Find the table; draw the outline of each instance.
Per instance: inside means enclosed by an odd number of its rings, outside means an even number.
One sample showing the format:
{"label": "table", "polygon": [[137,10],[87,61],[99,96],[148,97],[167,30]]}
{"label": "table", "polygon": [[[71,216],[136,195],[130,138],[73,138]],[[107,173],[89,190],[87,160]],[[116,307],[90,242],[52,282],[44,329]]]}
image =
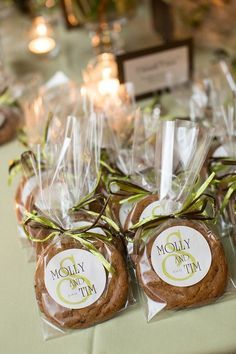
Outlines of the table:
{"label": "table", "polygon": [[[0,215],[2,234],[2,243],[0,249],[0,282],[1,286],[0,297],[1,316],[0,327],[0,353],[5,354],[110,354],[185,354],[209,353],[208,354],[236,353],[236,298],[231,298],[226,301],[193,310],[182,311],[174,314],[171,318],[165,319],[147,324],[144,316],[144,312],[140,304],[122,313],[117,317],[100,325],[84,330],[76,331],[69,335],[45,342],[43,340],[40,325],[40,319],[34,295],[33,279],[35,264],[27,262],[24,250],[20,248],[16,227],[13,202],[15,189],[17,185],[17,179],[11,187],[7,187],[7,166],[9,160],[18,156],[21,150],[19,143],[13,142],[0,147]],[[36,61],[32,59],[32,65],[40,66],[45,78],[49,78],[55,68],[59,67],[66,71],[65,54],[47,65],[43,62],[41,66]],[[27,53],[22,52],[17,56],[11,56],[12,60],[8,61],[9,66],[18,76],[22,73],[29,58]],[[82,58],[78,66],[81,70],[89,56],[89,46],[86,40],[86,33],[82,31],[78,34],[72,33],[72,37],[77,35],[82,44]],[[12,64],[20,61],[20,57],[24,58],[24,64],[15,66]],[[141,42],[145,43],[145,33],[141,38]],[[143,15],[140,11],[138,20],[139,22]],[[152,32],[150,41],[156,38]],[[23,21],[18,17],[16,21]]]}

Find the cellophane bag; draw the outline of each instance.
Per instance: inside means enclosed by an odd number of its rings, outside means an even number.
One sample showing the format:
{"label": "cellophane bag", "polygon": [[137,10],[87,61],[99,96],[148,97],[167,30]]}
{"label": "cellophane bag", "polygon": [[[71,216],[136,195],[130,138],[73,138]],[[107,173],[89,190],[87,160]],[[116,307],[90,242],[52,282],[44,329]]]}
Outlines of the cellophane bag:
{"label": "cellophane bag", "polygon": [[[27,239],[22,227],[24,211],[28,209],[30,205],[29,201],[37,188],[38,182],[38,176],[35,174],[33,160],[35,155],[31,154],[31,155],[23,153],[20,159],[17,159],[12,162],[9,168],[9,175],[10,181],[18,172],[22,175],[16,191],[15,198],[15,208],[19,238],[21,246],[27,250],[27,259],[30,261],[34,260],[34,253],[28,239]],[[49,115],[45,126],[43,135],[41,138],[41,148],[36,145],[32,146],[32,150],[36,153],[38,159],[41,166],[42,174],[42,178],[46,177],[45,173],[52,168],[55,163],[57,157],[60,144],[64,137],[58,135],[56,140],[51,137],[55,134],[54,125],[55,116]]]}
{"label": "cellophane bag", "polygon": [[236,167],[235,169],[236,161],[236,125],[235,102],[233,104],[229,104],[225,107],[221,106],[222,114],[222,119],[224,123],[224,133],[213,149],[211,154],[208,158],[205,165],[207,166],[206,170],[207,170],[208,175],[212,172],[216,172],[216,182],[214,186],[212,186],[212,190],[215,194],[216,197],[219,204],[224,206],[225,191],[230,188],[229,192],[230,196],[226,198],[230,200],[228,201],[227,208],[223,207],[222,209],[221,216],[222,229],[227,229],[231,228],[234,223],[233,199],[235,194],[233,193],[234,189],[235,177]]}
{"label": "cellophane bag", "polygon": [[111,193],[110,206],[111,214],[115,221],[119,223],[122,231],[125,232],[126,226],[125,228],[126,219],[134,204],[132,197],[130,200],[126,199],[133,195],[133,192],[142,192],[146,189],[152,189],[154,181],[153,176],[153,172],[155,149],[155,135],[159,118],[158,116],[154,117],[150,114],[141,111],[138,108],[134,113],[134,119],[129,139],[130,140],[124,139],[110,126],[111,122],[107,121],[107,134],[109,143],[107,149],[111,160],[115,169],[114,173],[110,173],[107,179],[107,190]]}
{"label": "cellophane bag", "polygon": [[[62,73],[57,73],[44,85],[40,87],[30,100],[25,99],[21,101],[24,109],[25,119],[25,125],[19,139],[27,147],[35,152],[38,144],[42,146],[42,155],[40,158],[45,170],[50,168],[47,164],[53,164],[57,157],[52,155],[56,153],[55,148],[59,146],[64,138],[65,132],[67,128],[67,123],[66,116],[76,114],[77,118],[80,122],[81,129],[85,125],[88,112],[93,110],[88,97],[81,94],[80,87],[73,82],[68,80],[66,76]],[[22,229],[22,215],[27,203],[27,199],[35,188],[36,182],[36,178],[30,170],[26,168],[25,171],[21,169],[20,159],[16,159],[10,162],[9,173],[9,181],[11,181],[15,175],[21,173],[22,177],[16,191],[15,200],[15,205],[17,221],[17,227],[20,238],[20,242],[23,247],[27,249],[27,260],[34,260],[34,252],[32,253],[28,242]],[[63,100],[66,94],[67,100],[63,106],[58,105],[59,101]]]}
{"label": "cellophane bag", "polygon": [[178,121],[166,121],[160,123],[160,128],[157,133],[156,148],[156,178],[158,190],[155,202],[150,195],[146,197],[146,204],[142,199],[134,208],[130,220],[130,230],[136,230],[132,258],[135,267],[137,280],[144,300],[147,321],[157,318],[167,317],[175,310],[190,308],[212,303],[226,294],[235,290],[235,261],[234,250],[231,246],[230,239],[227,233],[223,235],[220,227],[217,223],[215,199],[207,189],[214,177],[214,173],[204,182],[199,182],[196,186],[196,180],[209,148],[211,137],[210,131],[201,130],[196,123]]}
{"label": "cellophane bag", "polygon": [[[80,86],[66,77],[64,73],[58,71],[50,80],[39,87],[30,98],[27,97],[23,99],[21,103],[24,111],[25,123],[24,131],[26,135],[28,146],[30,146],[37,144],[41,144],[45,126],[49,113],[52,112],[54,116],[54,119],[51,125],[51,139],[56,140],[63,130],[68,116],[75,116],[81,118],[92,111],[92,106],[87,95],[82,95]],[[57,103],[63,101],[63,106]]]}
{"label": "cellophane bag", "polygon": [[[115,223],[104,217],[102,212],[96,213],[84,208],[91,199],[99,177],[99,170],[101,135],[100,119],[93,113],[89,118],[82,135],[78,134],[78,123],[73,119],[59,152],[55,167],[46,171],[46,178],[42,178],[41,166],[36,158],[34,166],[38,180],[38,194],[34,195],[32,212],[25,212],[24,226],[25,232],[36,246],[37,260],[34,281],[36,298],[41,314],[44,338],[49,339],[67,333],[71,330],[86,328],[109,319],[134,302],[131,281],[126,261],[125,254],[119,239],[119,230]],[[84,143],[80,140],[78,136],[84,139]]]}

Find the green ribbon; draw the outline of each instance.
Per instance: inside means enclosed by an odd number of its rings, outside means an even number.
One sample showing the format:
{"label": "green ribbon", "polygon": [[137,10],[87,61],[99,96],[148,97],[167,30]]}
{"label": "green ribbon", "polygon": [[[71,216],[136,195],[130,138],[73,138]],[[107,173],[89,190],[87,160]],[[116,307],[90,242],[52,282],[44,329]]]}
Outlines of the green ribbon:
{"label": "green ribbon", "polygon": [[121,174],[119,170],[116,170],[112,167],[106,162],[104,160],[100,160],[100,164],[108,173],[112,174],[116,174],[120,175]]}
{"label": "green ribbon", "polygon": [[19,106],[17,102],[12,96],[8,88],[6,87],[0,94],[0,107],[1,105],[11,107],[15,107],[19,108]]}
{"label": "green ribbon", "polygon": [[[110,197],[110,196],[105,200],[104,196],[101,194],[93,195],[93,191],[87,196],[85,196],[81,202],[74,207],[73,206],[70,210],[72,213],[80,210],[84,211],[89,215],[96,217],[96,219],[94,222],[94,226],[100,219],[102,220],[108,224],[112,229],[119,233],[120,231],[119,227],[118,226],[112,219],[107,216],[103,215],[107,207]],[[102,209],[99,213],[84,209],[84,207],[95,201],[100,201],[98,200],[102,200],[103,204],[103,208]]]}
{"label": "green ribbon", "polygon": [[233,167],[233,171],[231,172],[225,173],[221,175],[216,175],[216,177],[213,182],[213,183],[217,189],[226,192],[226,193],[223,199],[220,209],[220,213],[223,213],[233,195],[236,191],[236,159],[224,157],[219,157],[215,158],[211,158],[209,164],[209,169],[215,171],[216,174],[220,172],[228,171],[229,166]]}
{"label": "green ribbon", "polygon": [[222,214],[224,210],[227,206],[230,200],[234,194],[235,192],[236,194],[236,182],[235,182],[231,184],[228,188],[226,195],[224,197],[220,210],[220,211]]}
{"label": "green ribbon", "polygon": [[[171,218],[178,218],[200,220],[215,220],[216,216],[216,203],[215,199],[212,195],[204,193],[207,188],[211,183],[215,177],[215,173],[213,172],[201,186],[198,190],[189,197],[184,204],[181,210],[171,214],[167,215],[158,215],[152,216],[141,221],[132,226],[129,230],[135,230],[143,226],[146,228],[152,228],[158,225],[164,221]],[[207,208],[211,210],[207,211]]]}
{"label": "green ribbon", "polygon": [[[16,175],[20,172],[22,172],[22,159],[14,159],[9,162],[8,173],[8,185],[11,185],[12,181]],[[43,161],[47,158],[46,157],[45,149],[48,138],[48,134],[51,123],[53,118],[53,113],[49,112],[47,121],[44,129],[42,143],[41,145],[42,149],[42,157],[41,162],[42,160],[42,166],[45,165]],[[24,146],[29,149],[29,145],[27,136],[24,129],[20,129],[17,134],[18,139],[22,144]]]}
{"label": "green ribbon", "polygon": [[208,166],[208,170],[211,172],[215,172],[217,175],[217,173],[227,171],[229,166],[235,166],[235,170],[236,168],[236,159],[229,157],[213,157],[209,159]]}
{"label": "green ribbon", "polygon": [[[140,186],[133,183],[128,180],[129,177],[123,177],[117,178],[119,177],[113,177],[115,178],[111,178],[108,184],[108,189],[110,194],[113,195],[125,197],[119,202],[120,204],[136,202],[141,199],[142,199],[146,196],[153,194],[153,193],[147,190]],[[114,187],[118,187],[118,191],[114,191]]]}
{"label": "green ribbon", "polygon": [[[50,219],[44,216],[39,216],[35,213],[25,212],[25,217],[23,223],[23,228],[26,235],[30,241],[40,243],[46,242],[56,236],[56,235],[61,236],[65,235],[74,239],[78,241],[94,255],[98,258],[109,273],[113,273],[116,271],[113,267],[89,240],[90,239],[97,239],[109,242],[111,241],[111,237],[107,236],[106,237],[97,233],[89,232],[90,229],[94,227],[94,223],[88,227],[83,227],[85,226],[70,229],[66,229],[62,227],[58,224]],[[50,233],[45,237],[41,239],[35,238],[31,236],[27,229],[28,224],[32,221],[36,223],[38,227],[48,229]]]}
{"label": "green ribbon", "polygon": [[97,194],[96,195],[96,191],[99,185],[101,178],[101,171],[99,171],[96,183],[93,189],[93,190],[80,200],[78,204],[77,204],[70,209],[73,211],[77,211],[84,208],[93,202],[101,200],[102,201],[104,201],[104,198],[102,194],[101,193]]}
{"label": "green ribbon", "polygon": [[22,171],[21,161],[20,159],[17,159],[9,161],[8,172],[8,183],[9,187],[11,185],[14,178],[18,173]]}

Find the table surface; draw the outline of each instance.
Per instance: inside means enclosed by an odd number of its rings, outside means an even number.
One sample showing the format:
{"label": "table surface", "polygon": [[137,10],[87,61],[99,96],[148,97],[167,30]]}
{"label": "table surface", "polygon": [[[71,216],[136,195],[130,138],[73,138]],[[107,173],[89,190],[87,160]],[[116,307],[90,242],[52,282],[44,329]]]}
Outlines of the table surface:
{"label": "table surface", "polygon": [[[33,279],[35,264],[27,262],[25,250],[21,248],[17,233],[14,209],[14,195],[17,184],[17,179],[10,188],[7,184],[7,168],[9,160],[18,156],[21,150],[19,143],[13,142],[0,147],[0,217],[2,228],[2,244],[0,248],[0,282],[1,286],[0,297],[1,318],[0,325],[0,353],[7,354],[55,354],[62,354],[66,353],[75,354],[128,354],[203,353],[236,353],[236,298],[231,298],[226,301],[192,310],[176,312],[172,317],[147,324],[144,316],[144,312],[140,304],[123,312],[114,319],[85,330],[78,330],[66,336],[44,342],[42,335],[40,318],[34,295]],[[8,45],[5,51],[8,66],[16,76],[21,77],[22,73],[40,70],[47,80],[56,70],[62,69],[69,75],[76,71],[70,61],[76,62],[76,54],[73,49],[77,39],[78,41],[78,68],[76,65],[79,80],[79,70],[84,67],[91,53],[89,47],[87,35],[84,31],[77,31],[66,35],[63,46],[69,48],[66,56],[65,51],[56,59],[50,62],[39,62],[29,56],[24,49],[24,45],[16,42],[15,48],[9,45],[16,37],[8,38]],[[138,38],[141,47],[156,44],[159,40],[151,31],[148,21],[144,22],[145,31],[137,37],[136,31],[137,25],[146,14],[141,10],[137,17],[126,29],[126,38]],[[18,16],[12,22],[26,23]],[[128,43],[136,42],[132,40]]]}

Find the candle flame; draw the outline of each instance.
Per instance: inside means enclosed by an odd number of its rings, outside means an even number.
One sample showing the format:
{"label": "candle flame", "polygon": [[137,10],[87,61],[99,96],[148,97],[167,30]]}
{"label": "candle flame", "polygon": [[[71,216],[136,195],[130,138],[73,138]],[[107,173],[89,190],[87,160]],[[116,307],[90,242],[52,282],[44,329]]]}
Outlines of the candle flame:
{"label": "candle flame", "polygon": [[47,26],[43,23],[41,23],[37,25],[37,29],[36,29],[39,36],[43,36],[42,37],[47,35]]}

